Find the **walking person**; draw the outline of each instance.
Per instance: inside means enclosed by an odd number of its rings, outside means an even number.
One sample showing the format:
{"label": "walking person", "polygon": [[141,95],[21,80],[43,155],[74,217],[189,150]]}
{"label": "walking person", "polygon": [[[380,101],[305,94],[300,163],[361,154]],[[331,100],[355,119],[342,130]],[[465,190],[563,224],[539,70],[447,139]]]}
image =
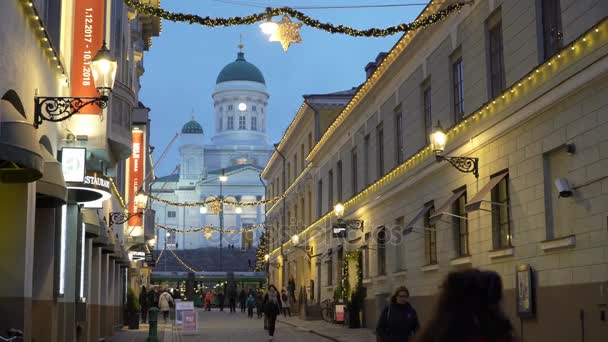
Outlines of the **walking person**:
{"label": "walking person", "polygon": [[409,302],[409,290],[405,287],[399,287],[391,297],[390,302],[382,312],[378,321],[376,329],[377,340],[383,342],[404,342],[411,341],[412,336],[419,330],[419,323],[416,311]]}
{"label": "walking person", "polygon": [[149,309],[148,298],[148,294],[145,286],[142,286],[142,288],[139,295],[139,301],[141,313],[142,321],[142,323],[147,323],[147,313]]}
{"label": "walking person", "polygon": [[282,308],[284,317],[288,317],[287,316],[291,317],[290,306],[290,302],[289,297],[285,289],[283,289],[282,292],[281,296],[282,302]]}
{"label": "walking person", "polygon": [[159,299],[159,306],[160,310],[163,314],[164,322],[167,323],[167,321],[169,314],[170,309],[173,307],[174,303],[173,297],[171,295],[166,289],[160,296]]}
{"label": "walking person", "polygon": [[241,312],[245,312],[246,308],[246,302],[248,298],[248,296],[244,289],[243,288],[239,294],[239,300]]}
{"label": "walking person", "polygon": [[158,308],[158,296],[157,289],[155,286],[151,286],[148,292],[148,309],[150,309],[154,307]]}
{"label": "walking person", "polygon": [[262,318],[263,314],[263,304],[264,298],[263,300],[263,295],[262,291],[259,291],[256,295],[256,304],[257,318],[260,319]]}
{"label": "walking person", "polygon": [[235,284],[231,284],[231,285],[228,292],[229,303],[230,309],[230,313],[236,313],[236,305],[237,293],[236,286]]}
{"label": "walking person", "polygon": [[280,294],[274,285],[269,285],[267,293],[265,294],[263,303],[265,316],[267,320],[267,325],[269,336],[269,341],[272,341],[275,331],[276,322],[277,316],[281,311],[282,305],[281,298]]}
{"label": "walking person", "polygon": [[212,291],[208,291],[205,296],[205,310],[207,311],[211,311],[211,307],[213,303],[214,297],[213,293]]}
{"label": "walking person", "polygon": [[418,335],[415,342],[512,342],[516,341],[511,323],[501,307],[502,295],[502,282],[500,276],[494,271],[482,271],[475,269],[449,273],[442,286],[442,291],[439,296],[438,303],[431,318]]}
{"label": "walking person", "polygon": [[248,298],[246,300],[246,304],[247,308],[248,318],[252,319],[253,317],[253,312],[254,308],[256,305],[256,300],[253,294],[249,294]]}

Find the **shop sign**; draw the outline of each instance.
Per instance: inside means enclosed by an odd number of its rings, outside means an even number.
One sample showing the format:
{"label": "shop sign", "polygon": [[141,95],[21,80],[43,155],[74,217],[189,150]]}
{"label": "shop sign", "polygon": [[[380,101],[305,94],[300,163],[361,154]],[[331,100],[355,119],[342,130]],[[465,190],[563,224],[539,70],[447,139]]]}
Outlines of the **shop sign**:
{"label": "shop sign", "polygon": [[176,324],[180,325],[183,324],[183,313],[189,311],[194,311],[194,306],[193,301],[183,301],[175,299],[176,320]]}
{"label": "shop sign", "polygon": [[186,310],[188,311],[183,311],[182,316],[183,324],[182,328],[182,332],[187,333],[196,333],[198,329],[197,324],[197,316],[196,311],[192,310]]}
{"label": "shop sign", "polygon": [[530,318],[534,317],[535,307],[533,272],[529,264],[521,264],[516,267],[516,283],[517,297],[516,295],[517,303],[517,313],[520,318]]}
{"label": "shop sign", "polygon": [[342,304],[335,304],[335,321],[338,322],[343,322],[344,320],[344,313],[345,315],[344,309],[344,305]]}
{"label": "shop sign", "polygon": [[85,175],[86,148],[70,148],[64,147],[61,151],[61,157],[62,171],[64,178],[65,182],[83,182]]}
{"label": "shop sign", "polygon": [[70,190],[78,190],[83,191],[94,192],[102,196],[98,198],[95,200],[104,201],[111,198],[111,182],[109,178],[101,173],[90,171],[86,171],[82,181],[78,182],[66,182],[66,187]]}

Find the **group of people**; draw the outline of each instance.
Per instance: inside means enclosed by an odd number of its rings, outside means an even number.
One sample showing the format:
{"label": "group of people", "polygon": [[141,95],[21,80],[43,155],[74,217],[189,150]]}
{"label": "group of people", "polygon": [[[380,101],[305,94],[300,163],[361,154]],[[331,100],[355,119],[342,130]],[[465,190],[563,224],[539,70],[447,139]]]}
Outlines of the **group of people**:
{"label": "group of people", "polygon": [[139,295],[139,303],[140,305],[142,322],[147,324],[148,320],[148,313],[150,309],[154,307],[158,308],[163,315],[164,321],[166,324],[169,317],[169,313],[175,302],[172,295],[170,293],[167,288],[160,290],[155,286],[153,286],[147,291],[145,286],[143,286]]}
{"label": "group of people", "polygon": [[449,273],[444,281],[435,309],[427,323],[420,329],[417,313],[409,301],[409,292],[407,288],[401,287],[396,290],[387,307],[382,311],[376,327],[376,334],[378,342],[405,342],[409,341],[426,342],[515,342],[511,323],[501,308],[502,294],[503,290],[501,278],[496,272],[471,269],[462,271]]}

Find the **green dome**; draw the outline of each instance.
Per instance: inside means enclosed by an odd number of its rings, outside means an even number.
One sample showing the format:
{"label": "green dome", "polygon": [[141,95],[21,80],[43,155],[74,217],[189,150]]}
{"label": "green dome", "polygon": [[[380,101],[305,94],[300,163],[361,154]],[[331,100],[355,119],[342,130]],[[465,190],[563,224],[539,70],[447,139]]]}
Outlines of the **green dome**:
{"label": "green dome", "polygon": [[181,131],[182,133],[191,134],[203,134],[203,129],[201,125],[196,121],[193,118],[192,120],[188,122],[183,126]]}
{"label": "green dome", "polygon": [[224,82],[233,81],[250,81],[265,84],[264,78],[260,70],[254,65],[250,63],[245,60],[243,52],[239,52],[235,61],[227,65],[222,69],[217,78],[216,83],[217,84]]}

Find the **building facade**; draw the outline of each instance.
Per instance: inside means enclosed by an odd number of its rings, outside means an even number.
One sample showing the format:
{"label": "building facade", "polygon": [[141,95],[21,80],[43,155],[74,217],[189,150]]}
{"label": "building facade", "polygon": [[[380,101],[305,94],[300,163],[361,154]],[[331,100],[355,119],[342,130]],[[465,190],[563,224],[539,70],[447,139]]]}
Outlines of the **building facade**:
{"label": "building facade", "polygon": [[[112,213],[128,212],[129,197],[126,159],[132,155],[132,131],[133,113],[138,107],[139,78],[143,72],[143,53],[150,47],[151,37],[160,34],[160,19],[139,15],[119,0],[71,1],[51,0],[12,1],[1,2],[0,45],[4,46],[0,54],[0,95],[0,224],[5,235],[2,244],[0,274],[4,281],[0,288],[0,332],[14,327],[23,330],[27,341],[94,341],[113,334],[115,327],[122,326],[127,277],[139,272],[142,265],[129,261],[128,250],[135,245],[143,248],[145,241],[143,230],[133,235],[128,223],[111,223]],[[99,96],[94,87],[90,63],[104,41],[118,63],[115,84],[105,109],[89,106],[62,122],[35,122],[35,97],[66,97]],[[148,158],[148,149],[145,145],[141,151],[141,158]],[[53,106],[39,109],[48,116]]]}
{"label": "building facade", "polygon": [[[280,222],[271,226],[270,281],[285,285],[284,274],[301,273],[297,286],[307,288],[308,302],[318,302],[341,294],[346,284],[365,289],[364,324],[372,328],[389,295],[399,286],[407,286],[422,322],[430,317],[441,282],[449,271],[473,267],[499,272],[505,288],[504,305],[518,336],[525,340],[574,341],[583,335],[600,341],[608,337],[608,325],[604,318],[608,299],[607,166],[606,141],[608,110],[605,94],[608,84],[608,39],[607,4],[603,2],[569,1],[487,1],[476,1],[441,22],[421,30],[404,35],[383,60],[371,66],[371,74],[306,155],[312,205],[305,204],[313,218],[295,228],[299,238],[295,244]],[[446,160],[438,162],[428,137],[439,120],[447,132],[447,143],[443,156],[478,157],[478,174],[460,172]],[[297,120],[299,113],[281,142],[285,150],[299,149],[289,132],[311,131],[310,122]],[[280,158],[273,156],[264,171],[269,190],[280,185]],[[331,229],[340,226],[333,207],[342,202],[348,237],[334,238]],[[445,4],[431,1],[420,16],[438,11]],[[357,279],[357,263],[362,269],[361,280]],[[300,257],[312,248],[311,258]],[[348,283],[343,277],[348,266]]]}
{"label": "building facade", "polygon": [[[267,108],[269,96],[263,75],[255,65],[247,61],[240,45],[241,51],[237,53],[237,59],[223,67],[217,77],[215,90],[212,95],[214,102],[215,131],[210,143],[205,144],[203,127],[193,118],[182,127],[179,142],[180,164],[173,174],[156,179],[152,187],[152,194],[166,201],[185,203],[198,202],[220,197],[235,202],[252,202],[264,200],[264,185],[259,176],[262,167],[267,163],[272,150],[267,133]],[[243,206],[225,205],[221,213],[214,213],[210,207],[185,207],[154,201],[153,208],[156,212],[156,221],[163,226],[180,229],[189,229],[207,226],[220,227],[230,230],[238,230],[260,225],[264,222],[263,206]],[[238,234],[221,234],[215,231],[211,237],[203,234],[183,233],[158,229],[159,248],[190,249],[213,247],[233,245],[242,249],[250,249],[257,245],[259,230]],[[228,178],[226,182],[219,181],[222,174]]]}

